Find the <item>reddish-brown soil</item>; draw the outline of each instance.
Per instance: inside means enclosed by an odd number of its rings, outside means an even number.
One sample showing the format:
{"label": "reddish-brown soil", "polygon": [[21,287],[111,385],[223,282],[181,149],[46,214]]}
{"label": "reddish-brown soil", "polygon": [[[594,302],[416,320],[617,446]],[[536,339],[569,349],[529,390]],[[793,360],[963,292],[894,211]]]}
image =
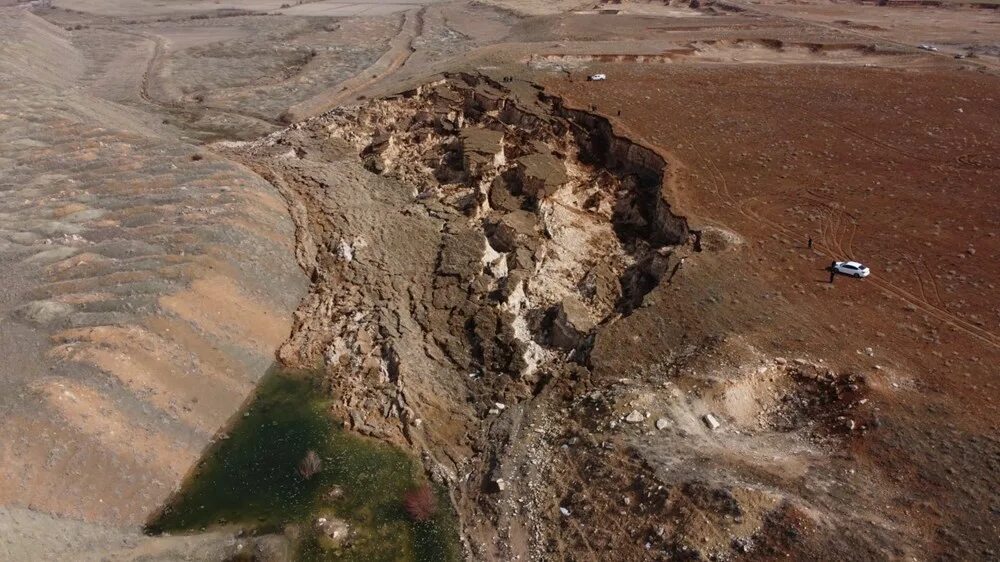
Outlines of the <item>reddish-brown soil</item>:
{"label": "reddish-brown soil", "polygon": [[[747,338],[772,352],[824,358],[827,362],[866,373],[883,414],[865,438],[852,443],[849,455],[880,472],[897,490],[886,516],[925,529],[936,555],[972,559],[995,556],[996,525],[997,413],[1000,324],[996,300],[1000,171],[1000,78],[943,65],[917,71],[858,67],[604,64],[609,80],[600,84],[553,73],[542,79],[548,92],[565,97],[567,105],[598,109],[623,132],[664,152],[671,170],[665,195],[694,225],[718,225],[735,231],[747,241],[720,280],[713,280],[712,297],[728,304],[724,313],[708,311],[681,295],[669,308],[673,313],[715,317],[717,322],[747,329]],[[858,259],[873,268],[871,277],[862,281],[839,276],[832,285],[825,269],[831,260]]]}
{"label": "reddish-brown soil", "polygon": [[[140,537],[140,524],[159,509],[273,361],[321,368],[346,427],[406,447],[450,494],[467,560],[821,559],[826,560],[997,559],[1000,548],[1000,447],[997,416],[1000,310],[996,287],[1000,172],[1000,33],[996,9],[961,0],[930,6],[811,0],[610,0],[502,0],[390,3],[222,1],[0,0],[0,31],[0,353],[0,560],[221,559],[253,542],[235,541],[236,527],[184,537]],[[830,261],[863,260],[874,273],[866,280],[827,277]]]}

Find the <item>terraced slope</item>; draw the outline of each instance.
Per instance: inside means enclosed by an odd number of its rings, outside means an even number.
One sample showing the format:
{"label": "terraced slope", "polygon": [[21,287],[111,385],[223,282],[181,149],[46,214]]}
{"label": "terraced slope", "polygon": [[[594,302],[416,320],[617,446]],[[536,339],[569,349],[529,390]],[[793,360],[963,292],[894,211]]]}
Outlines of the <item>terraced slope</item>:
{"label": "terraced slope", "polygon": [[[55,535],[80,521],[110,529],[135,529],[165,500],[222,424],[234,413],[272,362],[274,349],[289,335],[291,312],[304,290],[304,280],[291,255],[292,228],[280,195],[245,168],[182,143],[157,137],[112,104],[79,92],[73,83],[87,64],[59,29],[22,10],[8,10],[0,18],[0,184],[0,355],[0,524],[0,534],[18,533],[17,549],[0,543],[0,558],[73,542]],[[67,523],[38,522],[48,517]]]}

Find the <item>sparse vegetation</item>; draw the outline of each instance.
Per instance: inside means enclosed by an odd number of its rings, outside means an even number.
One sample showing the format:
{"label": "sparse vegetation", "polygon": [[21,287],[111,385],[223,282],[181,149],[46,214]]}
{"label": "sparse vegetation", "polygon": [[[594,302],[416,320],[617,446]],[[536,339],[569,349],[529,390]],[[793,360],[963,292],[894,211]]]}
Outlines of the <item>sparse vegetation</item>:
{"label": "sparse vegetation", "polygon": [[[772,559],[995,558],[996,466],[994,365],[1000,363],[995,272],[997,206],[989,188],[1000,182],[998,50],[988,5],[935,0],[871,0],[828,3],[604,0],[596,4],[500,0],[398,4],[278,0],[284,11],[234,9],[221,0],[170,2],[87,0],[84,13],[38,0],[0,0],[0,70],[4,75],[0,157],[3,180],[0,286],[10,286],[0,438],[11,450],[0,459],[18,532],[0,550],[20,559],[97,559],[154,553],[162,559],[441,560],[472,559]],[[827,282],[822,266],[846,258],[866,261],[878,273],[868,280]],[[311,371],[262,373],[273,361]],[[134,536],[141,522],[154,537]]]}
{"label": "sparse vegetation", "polygon": [[438,508],[437,499],[429,483],[423,483],[422,485],[409,491],[404,495],[403,502],[404,507],[408,515],[416,522],[426,522],[433,518],[436,513]]}
{"label": "sparse vegetation", "polygon": [[[345,432],[329,414],[328,396],[309,373],[278,372],[263,381],[255,399],[227,433],[227,437],[206,453],[199,469],[159,516],[145,528],[151,534],[191,532],[220,526],[237,527],[254,535],[270,529],[288,528],[295,560],[325,560],[332,540],[349,551],[348,560],[458,560],[457,534],[448,504],[442,504],[431,520],[419,524],[409,518],[400,502],[407,490],[415,489],[422,478],[419,466],[402,450]],[[348,549],[344,534],[349,528],[351,540]]]}
{"label": "sparse vegetation", "polygon": [[322,461],[317,453],[313,450],[309,450],[301,461],[300,461],[297,469],[300,476],[305,480],[309,480],[322,471]]}

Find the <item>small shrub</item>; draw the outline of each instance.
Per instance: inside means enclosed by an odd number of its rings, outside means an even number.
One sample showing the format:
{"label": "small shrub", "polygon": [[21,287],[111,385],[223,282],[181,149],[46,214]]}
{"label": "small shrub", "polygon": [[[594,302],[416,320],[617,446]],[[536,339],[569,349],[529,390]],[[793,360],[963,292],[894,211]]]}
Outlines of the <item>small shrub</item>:
{"label": "small shrub", "polygon": [[298,469],[298,473],[303,479],[308,480],[312,478],[322,470],[322,462],[318,454],[314,450],[309,450],[303,459],[299,462]]}
{"label": "small shrub", "polygon": [[420,486],[407,492],[403,498],[403,504],[406,511],[413,521],[420,522],[424,522],[430,520],[436,513],[438,508],[436,495],[428,483],[425,483]]}

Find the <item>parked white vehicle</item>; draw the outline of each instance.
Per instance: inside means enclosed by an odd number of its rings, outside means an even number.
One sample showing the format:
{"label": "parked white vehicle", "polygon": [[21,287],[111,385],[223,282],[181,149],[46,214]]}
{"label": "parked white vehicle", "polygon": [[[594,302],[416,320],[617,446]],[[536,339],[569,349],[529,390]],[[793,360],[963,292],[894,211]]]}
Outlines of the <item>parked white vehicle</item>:
{"label": "parked white vehicle", "polygon": [[591,81],[603,81],[607,79],[607,78],[606,74],[600,73],[597,74],[589,75],[588,80]]}
{"label": "parked white vehicle", "polygon": [[851,261],[839,261],[834,263],[833,268],[837,273],[858,278],[863,278],[870,275],[870,269],[859,262]]}

